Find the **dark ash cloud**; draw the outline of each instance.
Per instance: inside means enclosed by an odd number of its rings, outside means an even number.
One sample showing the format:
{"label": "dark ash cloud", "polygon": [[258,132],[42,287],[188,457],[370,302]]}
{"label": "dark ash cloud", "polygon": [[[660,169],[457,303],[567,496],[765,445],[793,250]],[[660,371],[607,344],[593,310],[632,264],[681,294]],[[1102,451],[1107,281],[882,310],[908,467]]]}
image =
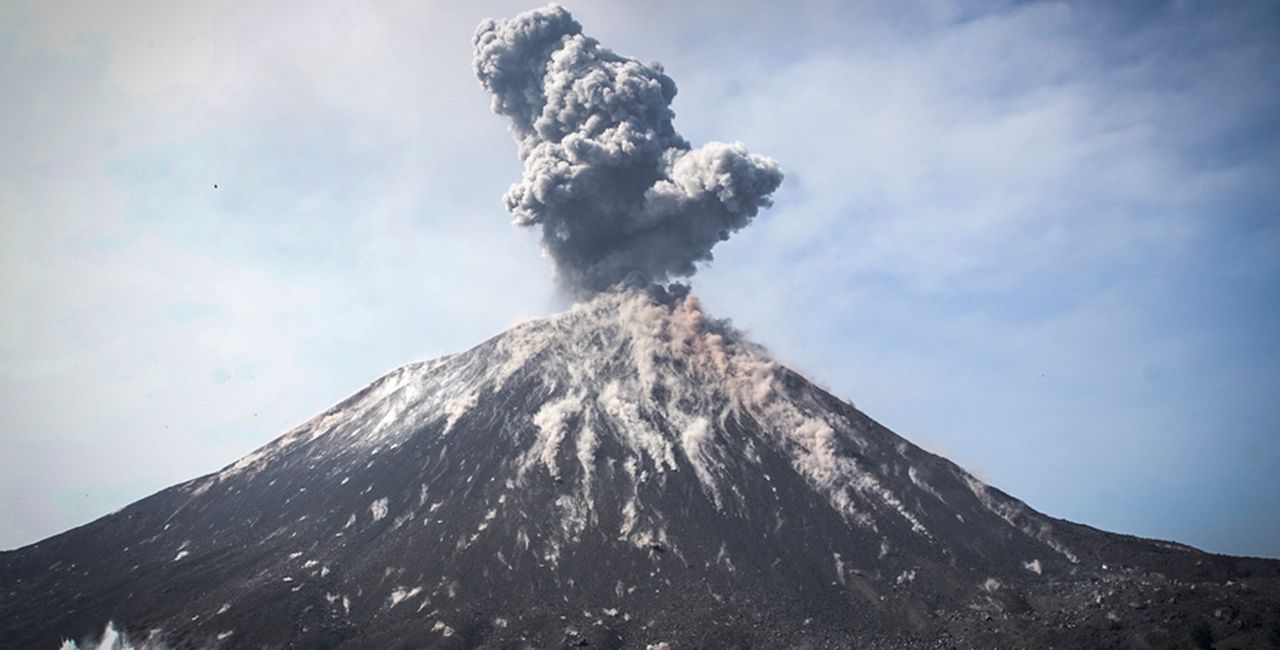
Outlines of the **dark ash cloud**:
{"label": "dark ash cloud", "polygon": [[695,274],[695,262],[711,260],[713,246],[749,223],[784,178],[775,160],[748,152],[743,144],[712,142],[695,149],[673,129],[671,103],[677,87],[657,63],[646,65],[610,51],[582,33],[581,25],[563,8],[554,4],[507,19],[483,21],[474,35],[474,69],[483,86],[493,95],[492,110],[510,118],[524,168],[523,177],[503,197],[518,226],[541,225],[543,245],[554,263],[558,282],[577,294],[603,290],[620,283],[647,284]]}

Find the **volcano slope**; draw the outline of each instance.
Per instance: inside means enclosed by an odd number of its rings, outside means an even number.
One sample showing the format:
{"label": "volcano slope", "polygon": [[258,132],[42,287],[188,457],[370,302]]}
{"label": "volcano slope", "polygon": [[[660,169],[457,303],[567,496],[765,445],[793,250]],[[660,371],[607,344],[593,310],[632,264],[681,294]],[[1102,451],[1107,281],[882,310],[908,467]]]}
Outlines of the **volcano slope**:
{"label": "volcano slope", "polygon": [[463,353],[403,367],[223,470],[165,490],[82,527],[0,556],[0,643],[6,648],[48,648],[95,633],[110,620],[139,638],[157,629],[171,647],[269,648],[584,647],[1090,647],[1190,647],[1190,629],[1203,625],[1225,647],[1262,647],[1276,638],[1280,562],[1209,555],[1186,546],[1112,534],[1045,516],[898,436],[770,358],[726,324],[706,317],[693,296],[607,293],[560,315],[524,324]]}

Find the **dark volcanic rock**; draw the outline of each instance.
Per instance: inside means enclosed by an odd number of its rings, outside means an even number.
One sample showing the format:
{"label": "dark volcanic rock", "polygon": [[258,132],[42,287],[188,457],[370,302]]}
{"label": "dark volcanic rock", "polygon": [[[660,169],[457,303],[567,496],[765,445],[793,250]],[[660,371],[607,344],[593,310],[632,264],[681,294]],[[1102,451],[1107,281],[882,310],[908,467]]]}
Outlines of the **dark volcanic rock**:
{"label": "dark volcanic rock", "polygon": [[1189,646],[1192,626],[1209,624],[1219,647],[1264,647],[1280,627],[1280,562],[1209,555],[1182,545],[1111,534],[1044,516],[943,459],[916,447],[783,366],[723,324],[706,318],[692,297],[661,304],[642,294],[609,294],[558,316],[522,325],[465,353],[402,368],[220,472],[175,486],[80,528],[0,556],[0,643],[6,648],[57,648],[61,640],[99,633],[109,619],[139,637],[158,628],[171,646],[238,648],[562,647],[865,647],[869,648]]}

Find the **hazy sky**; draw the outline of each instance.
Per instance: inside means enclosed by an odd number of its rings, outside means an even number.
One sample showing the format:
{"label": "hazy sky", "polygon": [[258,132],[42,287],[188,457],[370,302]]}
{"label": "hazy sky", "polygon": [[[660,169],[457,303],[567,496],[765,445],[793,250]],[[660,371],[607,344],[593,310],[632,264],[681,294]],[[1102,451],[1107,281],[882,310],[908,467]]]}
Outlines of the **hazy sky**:
{"label": "hazy sky", "polygon": [[[709,311],[730,318],[792,365],[901,434],[1047,513],[1111,530],[1183,541],[1209,550],[1280,557],[1280,57],[1280,5],[1273,3],[1147,3],[1121,13],[1102,3],[776,3],[733,1],[568,4],[587,32],[621,53],[662,62],[679,86],[676,126],[690,141],[739,140],[779,160],[787,175],[773,209],[715,250],[717,260],[693,279]],[[4,2],[0,13],[0,549],[20,546],[90,520],[171,484],[220,468],[402,363],[462,350],[516,323],[558,309],[534,233],[513,228],[499,198],[521,172],[513,141],[470,69],[472,30],[484,16],[507,16],[534,5],[522,3],[357,3],[308,0],[259,8],[240,3]]]}

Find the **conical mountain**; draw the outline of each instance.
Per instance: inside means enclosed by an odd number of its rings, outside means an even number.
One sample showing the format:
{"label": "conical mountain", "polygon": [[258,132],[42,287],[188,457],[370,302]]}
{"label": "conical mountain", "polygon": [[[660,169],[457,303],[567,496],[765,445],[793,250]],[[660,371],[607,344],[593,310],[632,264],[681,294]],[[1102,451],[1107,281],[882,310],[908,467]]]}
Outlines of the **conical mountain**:
{"label": "conical mountain", "polygon": [[1275,621],[1280,562],[1211,556],[1185,546],[1114,535],[1045,516],[904,439],[772,359],[731,327],[704,314],[695,297],[626,292],[603,294],[560,315],[523,324],[466,352],[400,368],[218,473],[170,488],[89,524],[0,557],[0,647],[49,649],[99,632],[109,620],[137,639],[162,636],[170,647],[271,648],[547,647],[771,647],[1124,646],[1187,641],[1189,628],[1205,618],[1217,636],[1262,643]]}

